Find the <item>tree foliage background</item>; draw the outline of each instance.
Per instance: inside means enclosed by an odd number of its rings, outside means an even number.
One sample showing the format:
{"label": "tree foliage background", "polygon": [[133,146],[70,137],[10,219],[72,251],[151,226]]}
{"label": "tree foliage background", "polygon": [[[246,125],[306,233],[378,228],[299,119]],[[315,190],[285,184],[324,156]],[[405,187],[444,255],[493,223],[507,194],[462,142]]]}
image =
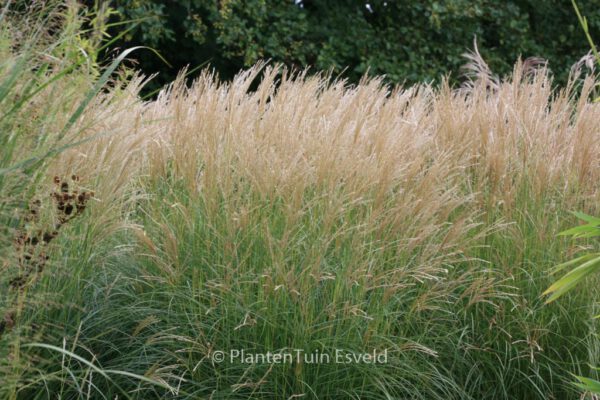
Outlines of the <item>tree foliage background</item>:
{"label": "tree foliage background", "polygon": [[[589,50],[569,0],[425,0],[421,1],[393,0],[352,1],[348,0],[186,0],[167,2],[160,0],[114,0],[113,5],[125,20],[145,19],[124,37],[123,47],[140,44],[156,48],[173,66],[168,66],[151,53],[141,54],[139,60],[141,69],[148,73],[160,72],[156,85],[171,81],[182,67],[210,63],[224,80],[261,59],[269,59],[291,66],[311,66],[316,70],[331,70],[355,83],[363,74],[385,74],[388,81],[409,83],[434,80],[448,74],[455,79],[464,60],[461,56],[477,38],[480,50],[494,72],[501,74],[509,72],[518,57],[538,56],[546,59],[558,82],[564,82],[572,65]],[[579,0],[580,7],[589,20],[592,35],[600,33],[600,0]]]}

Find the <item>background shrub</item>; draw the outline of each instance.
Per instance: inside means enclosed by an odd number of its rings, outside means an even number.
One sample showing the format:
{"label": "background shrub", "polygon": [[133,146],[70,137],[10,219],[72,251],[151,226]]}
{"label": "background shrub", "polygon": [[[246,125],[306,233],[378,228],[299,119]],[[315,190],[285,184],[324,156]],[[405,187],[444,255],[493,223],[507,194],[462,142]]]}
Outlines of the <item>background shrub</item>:
{"label": "background shrub", "polygon": [[[385,74],[390,82],[412,83],[436,79],[452,71],[454,79],[464,61],[461,55],[471,44],[476,35],[484,57],[496,73],[503,74],[509,72],[518,56],[538,56],[550,60],[550,66],[561,84],[565,81],[571,65],[589,50],[569,0],[514,0],[501,2],[490,0],[429,0],[416,2],[375,0],[370,2],[341,0],[333,1],[314,0],[294,1],[255,0],[245,1],[238,0],[222,1],[188,0],[166,5],[161,0],[116,0],[113,4],[127,20],[145,18],[125,39],[127,45],[142,44],[157,48],[173,66],[168,66],[149,53],[139,55],[140,67],[147,73],[161,72],[156,84],[171,81],[182,67],[188,64],[195,66],[209,61],[222,78],[229,79],[241,69],[252,65],[261,59],[270,59],[291,66],[313,66],[316,70],[330,69],[356,83],[365,72],[374,75]],[[593,37],[600,29],[600,8],[597,0],[582,0],[580,6],[590,22]]]}

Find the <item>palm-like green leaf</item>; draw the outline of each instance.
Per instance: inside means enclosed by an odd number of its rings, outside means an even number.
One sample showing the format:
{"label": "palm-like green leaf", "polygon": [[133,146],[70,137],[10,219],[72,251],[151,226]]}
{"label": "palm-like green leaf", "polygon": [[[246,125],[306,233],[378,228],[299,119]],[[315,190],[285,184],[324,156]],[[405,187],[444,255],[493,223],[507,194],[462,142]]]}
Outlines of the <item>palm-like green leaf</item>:
{"label": "palm-like green leaf", "polygon": [[[547,289],[543,294],[549,296],[546,303],[554,301],[572,289],[585,278],[592,274],[597,272],[600,268],[600,253],[589,253],[558,265],[555,267],[553,272],[558,272],[570,267],[575,267]],[[581,212],[572,212],[575,216],[588,224],[578,226],[564,231],[558,234],[564,236],[571,236],[574,238],[590,238],[600,236],[600,218],[588,215]]]}
{"label": "palm-like green leaf", "polygon": [[550,295],[546,302],[549,303],[557,299],[573,288],[585,278],[592,274],[597,272],[600,268],[600,252],[589,256],[584,256],[587,260],[561,278],[547,289],[543,294],[546,295]]}
{"label": "palm-like green leaf", "polygon": [[559,233],[560,236],[572,236],[575,238],[587,238],[596,237],[600,236],[600,218],[595,217],[579,212],[572,212],[575,216],[583,221],[587,222],[587,224],[575,227],[564,231]]}
{"label": "palm-like green leaf", "polygon": [[588,378],[577,376],[574,377],[580,382],[575,383],[577,384],[575,385],[583,390],[597,394],[600,393],[600,382],[596,380]]}

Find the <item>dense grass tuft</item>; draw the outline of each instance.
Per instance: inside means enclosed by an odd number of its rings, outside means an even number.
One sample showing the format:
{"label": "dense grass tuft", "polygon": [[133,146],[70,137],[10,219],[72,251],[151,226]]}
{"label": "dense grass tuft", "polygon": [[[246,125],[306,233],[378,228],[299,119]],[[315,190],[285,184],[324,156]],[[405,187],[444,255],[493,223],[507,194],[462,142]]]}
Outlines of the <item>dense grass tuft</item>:
{"label": "dense grass tuft", "polygon": [[[95,96],[73,122],[69,119],[86,94],[70,97],[54,90],[73,90],[87,72],[78,70],[63,86],[48,86],[26,104],[45,122],[70,127],[60,140],[77,140],[37,168],[19,212],[26,212],[29,199],[40,199],[40,217],[34,226],[18,219],[5,234],[0,311],[13,319],[0,340],[0,397],[18,399],[69,398],[163,398],[548,399],[579,398],[578,390],[569,383],[569,372],[591,376],[599,354],[594,328],[581,321],[589,320],[591,286],[547,307],[540,296],[553,279],[548,270],[578,249],[555,235],[574,221],[567,211],[578,208],[596,214],[599,197],[600,105],[586,101],[595,81],[574,79],[568,89],[553,91],[547,70],[528,70],[518,62],[511,78],[492,82],[482,74],[465,89],[422,86],[390,89],[374,78],[354,87],[326,76],[310,76],[260,64],[225,84],[206,72],[188,88],[180,80],[161,92],[155,102],[141,102],[137,96],[143,80],[118,81]],[[19,256],[10,241],[16,231],[52,226],[60,216],[50,195],[54,177],[78,177],[70,190],[92,193],[81,213],[62,228],[46,249],[50,259],[33,281],[18,289],[9,285]],[[284,352],[293,349],[322,353],[387,351],[387,362],[378,364],[211,362],[216,351],[243,350],[249,353]],[[51,128],[31,121],[33,129],[20,131],[4,166],[19,161],[32,144]],[[26,86],[31,73],[28,69],[17,81]],[[0,70],[1,79],[11,78],[10,68]]]}

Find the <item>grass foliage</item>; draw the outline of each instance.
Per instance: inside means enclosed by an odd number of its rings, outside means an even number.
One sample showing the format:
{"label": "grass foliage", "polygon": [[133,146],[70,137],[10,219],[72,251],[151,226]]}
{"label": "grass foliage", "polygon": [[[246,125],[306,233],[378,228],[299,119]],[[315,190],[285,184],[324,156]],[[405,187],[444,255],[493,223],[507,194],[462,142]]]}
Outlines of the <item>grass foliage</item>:
{"label": "grass foliage", "polygon": [[[555,91],[545,68],[518,62],[512,75],[501,81],[490,75],[481,59],[472,54],[471,81],[462,88],[420,86],[391,88],[372,78],[352,87],[327,75],[311,76],[261,64],[237,76],[231,83],[220,82],[207,70],[188,88],[181,78],[148,103],[139,99],[142,77],[116,77],[80,59],[84,16],[73,5],[39,13],[41,28],[56,20],[56,28],[22,39],[19,18],[1,24],[0,101],[2,105],[2,204],[3,232],[0,313],[5,317],[0,343],[0,398],[17,399],[283,398],[424,399],[579,399],[579,390],[569,382],[569,372],[594,377],[600,351],[593,324],[592,284],[559,302],[545,305],[541,293],[553,282],[548,270],[580,249],[567,240],[555,240],[556,234],[573,224],[572,208],[598,214],[600,171],[600,105],[588,101],[595,79],[573,76],[569,87]],[[250,364],[210,361],[215,352],[234,349],[255,353],[293,349],[331,353],[337,349],[354,352],[389,351],[387,364]],[[15,246],[15,237],[37,238],[38,232],[55,232],[51,240]],[[76,200],[59,196],[88,193],[82,212],[66,212]],[[26,282],[16,286],[14,279],[28,272]],[[34,163],[19,164],[37,154]]]}

